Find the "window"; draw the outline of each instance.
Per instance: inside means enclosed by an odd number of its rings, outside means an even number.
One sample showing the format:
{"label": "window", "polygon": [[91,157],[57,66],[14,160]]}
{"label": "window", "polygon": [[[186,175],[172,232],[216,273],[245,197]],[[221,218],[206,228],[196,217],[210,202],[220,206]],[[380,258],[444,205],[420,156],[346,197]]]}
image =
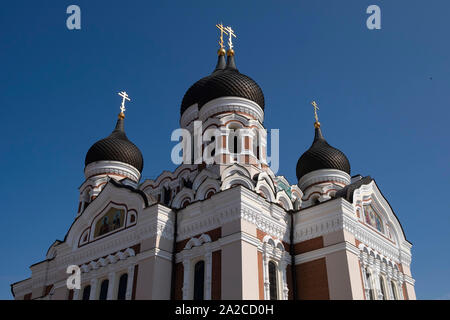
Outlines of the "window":
{"label": "window", "polygon": [[394,300],[398,300],[397,292],[395,283],[393,282],[395,281],[391,281],[391,284],[393,295]]}
{"label": "window", "polygon": [[276,268],[277,270],[276,264],[272,261],[271,260],[268,264],[269,270],[270,298],[270,300],[276,300],[278,299],[277,280],[277,273]]}
{"label": "window", "polygon": [[387,300],[388,298],[386,293],[385,282],[384,284],[384,280],[380,275],[379,281],[380,279],[380,286],[381,292],[383,296],[383,300]]}
{"label": "window", "polygon": [[126,273],[122,275],[119,280],[118,294],[117,299],[120,300],[125,300],[126,298],[126,294],[128,278],[128,276]]}
{"label": "window", "polygon": [[106,300],[107,298],[108,289],[109,281],[106,279],[102,281],[100,291],[99,300]]}
{"label": "window", "polygon": [[84,287],[83,291],[82,300],[89,300],[90,297],[91,287],[89,284],[88,286]]}
{"label": "window", "polygon": [[193,299],[196,300],[203,300],[204,298],[204,273],[205,269],[204,264],[205,266],[204,261],[200,261],[195,264],[194,271],[194,294]]}
{"label": "window", "polygon": [[375,300],[373,291],[371,283],[371,275],[367,270],[366,272],[366,278],[367,284],[367,288],[369,291],[369,299],[371,300]]}

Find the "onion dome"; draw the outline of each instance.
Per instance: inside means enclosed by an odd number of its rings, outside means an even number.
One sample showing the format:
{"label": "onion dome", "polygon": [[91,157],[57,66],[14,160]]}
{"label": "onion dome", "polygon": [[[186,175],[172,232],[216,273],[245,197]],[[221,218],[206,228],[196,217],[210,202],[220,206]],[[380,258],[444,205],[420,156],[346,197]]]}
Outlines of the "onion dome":
{"label": "onion dome", "polygon": [[143,157],[141,152],[137,146],[130,141],[128,139],[124,130],[124,114],[120,113],[114,130],[109,136],[93,144],[86,155],[85,162],[85,166],[87,166],[91,163],[99,161],[118,161],[132,166],[142,173],[143,165]]}
{"label": "onion dome", "polygon": [[197,103],[199,110],[205,104],[210,101],[217,98],[229,96],[242,97],[253,101],[259,105],[264,111],[265,102],[263,92],[257,83],[249,77],[239,72],[235,65],[234,50],[228,50],[227,56],[229,57],[225,63],[225,50],[220,49],[218,53],[218,60],[217,65],[212,74],[201,79],[191,86],[185,94],[181,106],[181,114],[192,105]]}
{"label": "onion dome", "polygon": [[320,122],[315,122],[315,135],[314,140],[311,146],[299,159],[297,163],[296,172],[297,178],[299,180],[305,175],[313,171],[323,169],[334,169],[346,172],[348,174],[350,174],[350,165],[349,161],[343,152],[329,145],[323,136],[320,127]]}

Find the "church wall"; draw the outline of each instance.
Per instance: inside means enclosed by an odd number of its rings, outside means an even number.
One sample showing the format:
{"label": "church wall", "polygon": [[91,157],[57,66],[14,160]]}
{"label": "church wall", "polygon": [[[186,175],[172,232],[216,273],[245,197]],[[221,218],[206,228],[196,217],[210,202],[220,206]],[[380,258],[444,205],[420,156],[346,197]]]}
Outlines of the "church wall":
{"label": "church wall", "polygon": [[66,300],[68,296],[68,290],[66,286],[61,286],[63,287],[55,288],[55,290],[52,299],[55,300]]}
{"label": "church wall", "polygon": [[137,277],[137,281],[135,291],[135,300],[141,300],[152,299],[153,290],[154,274],[154,270],[155,258],[151,257],[140,261],[138,265],[138,269],[139,271]]}
{"label": "church wall", "polygon": [[171,283],[172,262],[162,258],[156,257],[155,256],[153,264],[154,264],[153,269],[153,278],[151,283],[152,289],[152,299],[159,299],[166,300],[170,299],[171,289],[170,283]]}
{"label": "church wall", "polygon": [[257,247],[252,244],[243,241],[241,242],[242,246],[242,278],[243,294],[242,299],[250,299],[255,300],[259,298],[259,294],[258,273],[254,271],[258,269],[257,252],[258,254]]}
{"label": "church wall", "polygon": [[298,297],[299,300],[326,300],[330,299],[328,284],[326,260],[324,257],[319,259],[315,260],[296,265],[296,274],[297,278],[296,281]]}
{"label": "church wall", "polygon": [[[405,291],[404,289],[404,294],[405,300],[407,296],[408,301],[409,300],[416,300],[416,296],[414,286],[413,286],[410,284],[405,282],[404,285]],[[405,293],[406,290],[406,295]]]}
{"label": "church wall", "polygon": [[241,241],[237,241],[227,244],[222,247],[222,258],[221,262],[222,278],[222,300],[228,300],[232,299],[237,300],[243,299],[242,284],[243,273],[242,270],[242,258]]}

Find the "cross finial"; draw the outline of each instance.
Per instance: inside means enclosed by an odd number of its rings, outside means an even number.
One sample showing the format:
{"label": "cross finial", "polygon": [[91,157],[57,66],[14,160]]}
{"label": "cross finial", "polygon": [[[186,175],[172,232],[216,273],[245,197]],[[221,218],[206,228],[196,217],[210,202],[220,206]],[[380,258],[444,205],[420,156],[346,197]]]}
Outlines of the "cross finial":
{"label": "cross finial", "polygon": [[319,108],[316,102],[317,101],[312,101],[311,104],[314,108],[315,121],[316,119],[314,126],[317,127],[315,128],[320,127],[320,122],[318,121],[318,117],[317,110],[319,110]]}
{"label": "cross finial", "polygon": [[220,36],[219,43],[220,47],[219,52],[224,52],[224,47],[223,34],[228,35],[227,31],[226,33],[226,28],[224,27],[222,23],[218,24],[216,24],[216,26],[220,31]]}
{"label": "cross finial", "polygon": [[229,38],[228,43],[229,47],[229,51],[233,51],[233,48],[232,37],[235,37],[236,39],[236,36],[234,32],[230,26],[228,26],[224,29],[227,31],[228,31]]}
{"label": "cross finial", "polygon": [[122,97],[122,103],[120,107],[121,113],[120,111],[119,118],[123,119],[125,116],[124,111],[126,110],[125,107],[125,100],[131,101],[128,95],[125,91],[121,91],[123,92],[119,92],[118,95]]}

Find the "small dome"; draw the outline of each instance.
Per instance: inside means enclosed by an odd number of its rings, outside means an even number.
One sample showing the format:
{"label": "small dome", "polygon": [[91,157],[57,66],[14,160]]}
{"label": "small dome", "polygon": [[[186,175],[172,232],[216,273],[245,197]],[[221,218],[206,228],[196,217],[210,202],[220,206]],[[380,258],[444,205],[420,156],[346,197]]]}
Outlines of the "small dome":
{"label": "small dome", "polygon": [[141,152],[138,147],[129,141],[124,130],[124,120],[119,118],[119,119],[113,132],[108,137],[98,141],[90,148],[86,155],[85,162],[85,166],[97,161],[119,161],[130,165],[137,169],[140,172],[142,172],[143,166],[143,157]]}
{"label": "small dome", "polygon": [[238,71],[235,65],[234,58],[232,54],[228,59],[227,65],[225,67],[225,60],[224,56],[220,56],[215,70],[212,74],[201,79],[189,88],[182,101],[181,108],[181,114],[193,104],[198,103],[198,107],[199,109],[208,102],[217,98],[228,96],[242,97],[253,101],[259,105],[264,111],[265,102],[263,93],[260,87],[254,80]]}
{"label": "small dome", "polygon": [[296,170],[297,179],[299,180],[305,175],[313,171],[323,169],[335,169],[343,171],[350,174],[350,165],[349,161],[343,152],[329,145],[323,136],[319,126],[315,130],[315,136],[314,141],[310,148],[298,159]]}

